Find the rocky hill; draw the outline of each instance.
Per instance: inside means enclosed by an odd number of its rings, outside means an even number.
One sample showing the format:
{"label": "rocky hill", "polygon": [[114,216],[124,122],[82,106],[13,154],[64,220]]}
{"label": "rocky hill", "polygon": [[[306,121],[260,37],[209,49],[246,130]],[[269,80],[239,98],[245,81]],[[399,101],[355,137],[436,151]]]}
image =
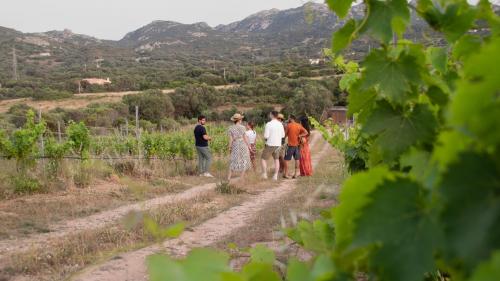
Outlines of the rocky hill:
{"label": "rocky hill", "polygon": [[[314,58],[321,55],[321,49],[331,47],[331,36],[333,31],[342,26],[344,22],[340,20],[323,4],[309,2],[300,7],[284,10],[273,9],[259,12],[234,23],[212,27],[205,23],[184,24],[176,22],[158,20],[129,33],[123,39],[116,41],[101,40],[90,36],[75,34],[68,30],[39,33],[22,33],[12,29],[0,27],[0,82],[8,80],[12,74],[12,48],[16,48],[20,70],[26,76],[46,77],[45,73],[54,68],[64,69],[67,75],[79,77],[86,65],[93,65],[97,71],[101,64],[120,70],[133,67],[140,63],[153,65],[157,67],[182,68],[186,65],[206,67],[214,62],[248,64],[256,61],[277,60],[285,58]],[[435,37],[423,21],[414,16],[408,31],[407,38],[414,40],[431,40],[439,43],[443,38]],[[353,44],[348,54],[356,56],[367,51],[372,43],[368,38],[363,38]],[[365,10],[361,4],[352,8],[350,17],[361,18]]]}

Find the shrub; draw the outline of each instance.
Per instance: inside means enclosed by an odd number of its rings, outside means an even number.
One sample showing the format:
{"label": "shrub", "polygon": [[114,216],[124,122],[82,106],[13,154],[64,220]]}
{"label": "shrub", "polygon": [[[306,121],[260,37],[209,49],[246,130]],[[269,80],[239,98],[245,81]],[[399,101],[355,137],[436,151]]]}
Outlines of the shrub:
{"label": "shrub", "polygon": [[139,118],[150,121],[158,124],[160,120],[167,117],[172,117],[174,113],[174,107],[171,100],[170,96],[158,90],[149,90],[142,93],[133,95],[128,95],[123,98],[123,102],[128,105],[130,115],[131,114],[135,114],[135,107],[138,106],[139,108]]}
{"label": "shrub", "polygon": [[40,190],[41,189],[41,185],[38,180],[30,177],[26,175],[17,175],[10,178],[11,184],[14,188],[14,192],[18,194],[25,194],[34,193]]}

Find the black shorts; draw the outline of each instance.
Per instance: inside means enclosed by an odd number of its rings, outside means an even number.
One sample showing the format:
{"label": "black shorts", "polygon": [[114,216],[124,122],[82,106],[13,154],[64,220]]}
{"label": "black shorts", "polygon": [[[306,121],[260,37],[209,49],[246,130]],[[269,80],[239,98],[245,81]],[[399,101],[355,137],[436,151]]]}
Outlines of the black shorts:
{"label": "black shorts", "polygon": [[288,146],[284,159],[285,160],[287,161],[292,160],[293,157],[296,160],[300,160],[300,148],[297,146]]}

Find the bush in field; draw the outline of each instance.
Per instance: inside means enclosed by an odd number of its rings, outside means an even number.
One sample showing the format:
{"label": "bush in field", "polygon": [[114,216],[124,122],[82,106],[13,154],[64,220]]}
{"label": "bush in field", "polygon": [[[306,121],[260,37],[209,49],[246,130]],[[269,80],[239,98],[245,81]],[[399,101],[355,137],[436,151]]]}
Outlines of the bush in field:
{"label": "bush in field", "polygon": [[274,110],[274,106],[263,105],[261,105],[257,107],[247,111],[244,114],[246,122],[247,121],[251,121],[255,123],[257,125],[262,125],[269,121],[269,113]]}
{"label": "bush in field", "polygon": [[73,94],[67,91],[48,88],[42,88],[42,89],[35,91],[35,95],[33,97],[34,100],[54,100],[66,98],[70,98],[74,95]]}
{"label": "bush in field", "polygon": [[205,84],[214,86],[218,85],[222,85],[226,83],[226,81],[224,81],[223,77],[209,73],[202,73],[198,78],[201,83],[205,83]]}
{"label": "bush in field", "polygon": [[190,85],[180,88],[176,89],[172,96],[173,104],[175,108],[175,116],[181,116],[189,118],[195,118],[210,107],[218,104],[219,96],[215,88],[204,84],[199,85]]}
{"label": "bush in field", "polygon": [[181,126],[178,121],[173,118],[163,118],[159,123],[160,128],[164,128],[162,129],[166,131],[171,131],[180,129],[181,127]]}
{"label": "bush in field", "polygon": [[13,188],[15,193],[20,194],[33,193],[38,191],[43,187],[37,179],[27,175],[23,175],[19,174],[20,175],[15,175],[10,177],[10,183]]}
{"label": "bush in field", "polygon": [[135,114],[135,106],[139,106],[139,115],[140,119],[142,119],[157,123],[162,119],[168,117],[172,117],[174,113],[174,107],[171,100],[170,96],[158,90],[149,90],[142,93],[133,95],[128,95],[123,98],[123,102],[128,105],[130,114]]}
{"label": "bush in field", "polygon": [[24,174],[30,166],[31,167],[35,162],[38,150],[38,142],[41,136],[45,131],[45,122],[35,123],[35,113],[31,110],[27,112],[26,122],[23,127],[13,132],[10,136],[6,136],[5,134],[0,132],[0,152],[8,158],[12,158],[16,160],[17,167],[18,171]]}
{"label": "bush in field", "polygon": [[18,128],[23,126],[26,123],[28,110],[29,111],[33,111],[35,110],[31,107],[25,104],[16,104],[9,108],[8,112],[7,110],[7,115],[9,120],[14,126]]}
{"label": "bush in field", "polygon": [[59,143],[55,138],[51,137],[46,140],[45,146],[45,151],[44,156],[48,158],[47,167],[48,174],[52,178],[56,178],[60,171],[61,166],[63,158],[67,155],[71,147],[70,142],[65,142]]}
{"label": "bush in field", "polygon": [[87,128],[83,122],[76,123],[71,121],[67,128],[66,132],[68,139],[69,145],[75,154],[76,154],[83,160],[87,159],[90,155],[90,147],[91,141],[89,129]]}
{"label": "bush in field", "polygon": [[334,105],[334,97],[332,93],[327,89],[321,85],[316,83],[307,83],[304,87],[296,89],[294,93],[294,97],[287,103],[286,108],[286,113],[298,115],[307,115],[312,116],[319,119],[322,114],[324,110]]}

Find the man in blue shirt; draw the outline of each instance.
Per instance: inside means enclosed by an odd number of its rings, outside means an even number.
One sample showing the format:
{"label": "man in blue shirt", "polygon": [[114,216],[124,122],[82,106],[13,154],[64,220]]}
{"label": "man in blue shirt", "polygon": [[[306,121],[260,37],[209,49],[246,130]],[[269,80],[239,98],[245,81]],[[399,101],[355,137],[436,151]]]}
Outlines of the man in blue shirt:
{"label": "man in blue shirt", "polygon": [[206,117],[202,115],[198,117],[198,123],[194,130],[195,143],[198,156],[198,167],[200,176],[210,177],[214,177],[209,173],[209,170],[212,159],[211,153],[209,147],[209,142],[211,138],[207,133],[205,126],[206,121]]}

